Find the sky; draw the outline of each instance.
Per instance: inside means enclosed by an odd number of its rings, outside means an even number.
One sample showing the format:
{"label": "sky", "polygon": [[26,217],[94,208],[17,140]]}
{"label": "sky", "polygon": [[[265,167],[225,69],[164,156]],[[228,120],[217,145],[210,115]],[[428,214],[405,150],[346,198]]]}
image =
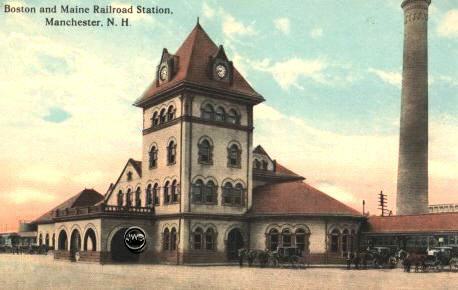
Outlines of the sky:
{"label": "sky", "polygon": [[[388,196],[388,208],[395,210],[403,36],[403,15],[399,0],[378,1],[374,0],[244,1],[154,1],[157,6],[170,8],[173,14],[167,15],[128,14],[131,25],[127,27],[50,27],[44,25],[46,14],[5,13],[3,6],[51,6],[55,3],[88,6],[89,1],[0,1],[0,130],[2,138],[0,145],[0,232],[16,229],[18,220],[31,220],[85,188],[93,188],[104,194],[110,183],[115,181],[128,158],[141,159],[142,111],[132,105],[154,78],[155,70],[164,47],[174,52],[196,24],[196,17],[215,43],[223,45],[229,58],[250,83],[267,101],[255,107],[254,143],[262,145],[275,160],[307,178],[306,182],[359,210],[363,199],[370,213],[377,214],[377,195],[382,189]],[[454,0],[433,1],[430,7],[428,32],[429,44],[430,180],[429,199],[431,204],[458,202],[458,3]],[[152,1],[93,1],[94,4],[122,7],[129,5],[151,7]],[[111,15],[58,15],[54,18],[103,19]]]}

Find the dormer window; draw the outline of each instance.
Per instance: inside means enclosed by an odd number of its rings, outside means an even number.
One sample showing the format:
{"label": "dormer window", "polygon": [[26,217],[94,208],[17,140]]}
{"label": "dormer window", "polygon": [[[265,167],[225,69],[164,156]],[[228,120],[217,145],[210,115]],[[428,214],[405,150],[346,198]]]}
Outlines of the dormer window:
{"label": "dormer window", "polygon": [[178,67],[178,57],[169,53],[164,47],[160,63],[157,68],[157,85],[160,85],[167,82],[171,80],[176,72]]}
{"label": "dormer window", "polygon": [[210,68],[211,72],[210,74],[213,79],[219,81],[232,82],[232,77],[233,65],[231,61],[229,61],[225,53],[224,49],[222,45],[220,45],[218,50],[216,54],[210,58]]}

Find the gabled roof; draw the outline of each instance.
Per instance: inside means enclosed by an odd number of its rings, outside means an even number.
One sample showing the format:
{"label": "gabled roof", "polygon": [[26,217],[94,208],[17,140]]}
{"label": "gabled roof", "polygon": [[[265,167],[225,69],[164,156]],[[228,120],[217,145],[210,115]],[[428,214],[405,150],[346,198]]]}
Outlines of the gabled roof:
{"label": "gabled roof", "polygon": [[367,231],[370,233],[414,233],[437,232],[458,231],[458,212],[450,212],[448,213],[438,213],[414,215],[384,216],[385,217],[377,216],[370,216],[368,219],[368,227]]}
{"label": "gabled roof", "polygon": [[270,184],[257,187],[253,190],[253,205],[251,211],[253,215],[275,215],[279,214],[292,215],[314,215],[347,216],[362,217],[362,215],[356,210],[333,198],[308,184],[301,181],[294,181]]}
{"label": "gabled roof", "polygon": [[264,149],[261,145],[258,145],[253,151],[253,153],[267,156],[270,158],[266,151]]}
{"label": "gabled roof", "polygon": [[84,189],[84,190],[68,199],[63,202],[51,210],[47,212],[32,222],[36,224],[47,223],[52,222],[52,215],[54,211],[58,210],[62,210],[68,208],[82,207],[94,205],[103,199],[103,195],[99,193],[93,189]]}
{"label": "gabled roof", "polygon": [[142,175],[142,162],[140,161],[135,160],[131,158],[129,158],[121,172],[118,178],[114,184],[110,184],[110,185],[106,193],[105,194],[105,201],[107,201],[110,197],[114,189],[119,182],[125,171],[128,165],[131,164],[140,177],[141,179]]}
{"label": "gabled roof", "polygon": [[155,80],[133,105],[141,106],[148,101],[153,99],[160,93],[173,88],[182,83],[194,84],[214,89],[218,89],[243,95],[256,103],[262,102],[264,100],[262,96],[256,92],[238,71],[234,66],[233,71],[233,78],[231,83],[213,80],[209,75],[208,71],[210,58],[216,56],[218,52],[222,53],[216,45],[203,29],[199,23],[197,24],[174,55],[178,57],[178,70],[170,81],[159,85]]}

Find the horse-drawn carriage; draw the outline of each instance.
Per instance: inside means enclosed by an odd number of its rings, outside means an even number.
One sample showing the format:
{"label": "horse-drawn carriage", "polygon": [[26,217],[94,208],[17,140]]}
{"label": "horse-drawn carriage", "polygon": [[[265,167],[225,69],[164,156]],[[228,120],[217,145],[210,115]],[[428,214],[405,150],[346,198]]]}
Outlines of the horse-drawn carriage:
{"label": "horse-drawn carriage", "polygon": [[361,267],[365,269],[368,268],[395,268],[398,262],[397,254],[395,249],[388,247],[373,247],[362,251],[354,253],[349,254],[349,257],[347,261],[348,269],[350,269],[352,264],[354,264],[355,268],[358,269]]}
{"label": "horse-drawn carriage", "polygon": [[450,271],[458,270],[458,248],[449,246],[442,246],[429,249],[426,254],[422,254],[414,253],[410,254],[404,251],[404,256],[403,263],[405,272],[410,272],[412,265],[414,268],[415,272],[422,271],[422,272],[437,271],[442,271],[445,267],[449,267]]}
{"label": "horse-drawn carriage", "polygon": [[305,259],[302,252],[299,248],[293,247],[279,247],[275,250],[250,250],[245,248],[239,249],[239,260],[240,266],[243,266],[244,260],[246,259],[250,267],[257,262],[261,267],[269,266],[272,267],[290,267],[297,268],[295,267],[305,268]]}

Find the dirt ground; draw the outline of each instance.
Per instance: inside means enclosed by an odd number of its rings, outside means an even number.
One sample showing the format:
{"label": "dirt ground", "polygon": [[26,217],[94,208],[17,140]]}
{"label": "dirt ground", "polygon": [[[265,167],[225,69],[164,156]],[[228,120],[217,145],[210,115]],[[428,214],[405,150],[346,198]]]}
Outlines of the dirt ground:
{"label": "dirt ground", "polygon": [[75,263],[53,260],[52,256],[0,254],[0,289],[153,289],[458,289],[458,272],[426,273],[404,273],[401,269],[387,270],[354,270],[319,268],[297,269],[276,269],[242,268],[235,266],[215,266],[211,267],[191,266],[145,265],[104,265],[84,263]]}

